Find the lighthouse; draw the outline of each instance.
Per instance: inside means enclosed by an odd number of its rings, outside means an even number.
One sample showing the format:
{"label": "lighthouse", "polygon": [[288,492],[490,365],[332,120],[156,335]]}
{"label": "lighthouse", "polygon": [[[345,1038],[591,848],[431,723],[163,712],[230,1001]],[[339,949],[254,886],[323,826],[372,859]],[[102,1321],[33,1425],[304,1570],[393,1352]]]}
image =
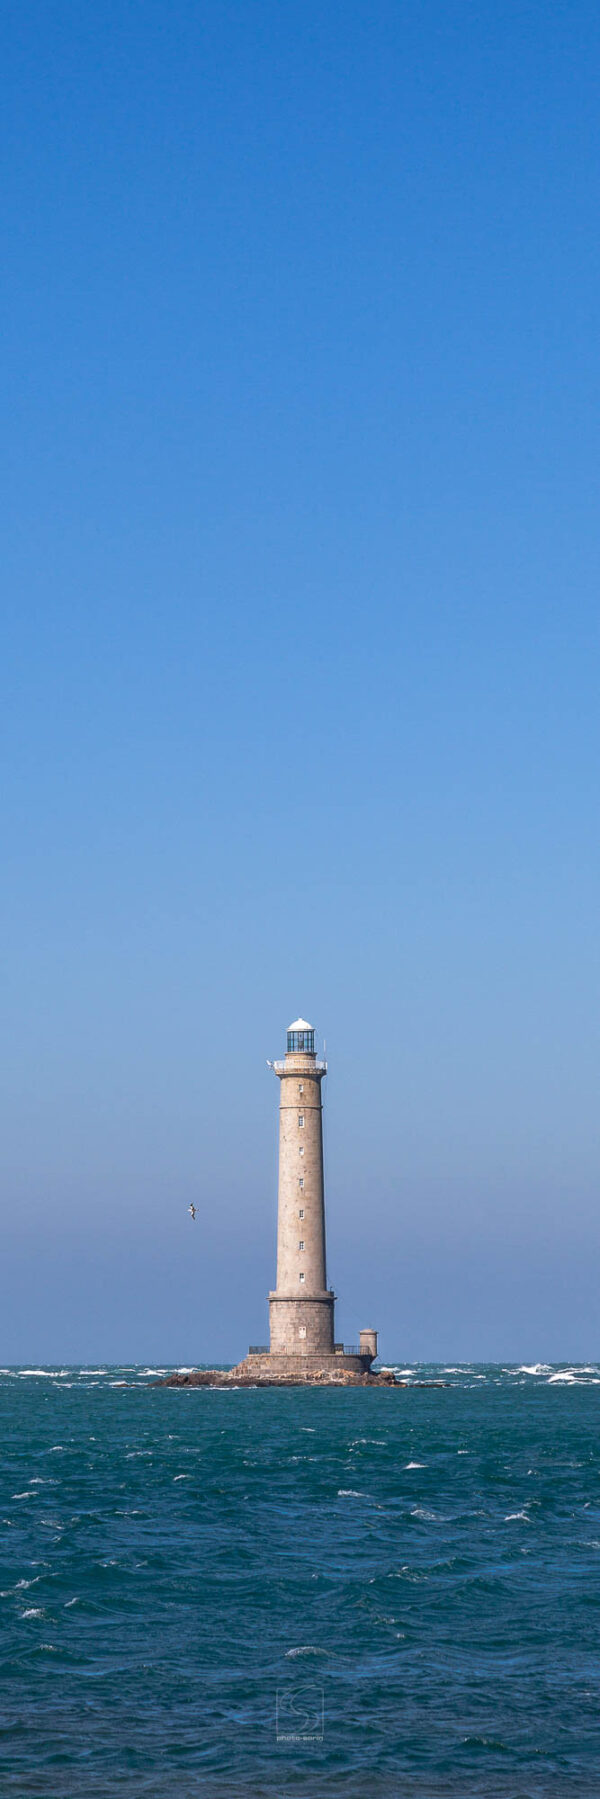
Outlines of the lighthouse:
{"label": "lighthouse", "polygon": [[327,1071],[326,1062],[316,1059],[314,1028],[300,1017],[288,1027],[285,1059],[272,1063],[280,1084],[279,1129],[279,1158],[276,1289],[269,1295],[271,1355],[284,1354],[331,1356],[334,1352],[334,1294],[327,1286],[321,1083]]}
{"label": "lighthouse", "polygon": [[288,1026],[285,1057],[269,1064],[279,1081],[279,1156],[276,1288],[269,1294],[270,1347],[252,1346],[240,1370],[262,1378],[287,1379],[334,1378],[348,1374],[367,1374],[377,1354],[377,1332],[370,1328],[359,1332],[359,1343],[350,1347],[335,1342],[334,1323],[335,1294],[327,1284],[322,1112],[322,1084],[328,1064],[316,1056],[314,1027],[301,1017]]}

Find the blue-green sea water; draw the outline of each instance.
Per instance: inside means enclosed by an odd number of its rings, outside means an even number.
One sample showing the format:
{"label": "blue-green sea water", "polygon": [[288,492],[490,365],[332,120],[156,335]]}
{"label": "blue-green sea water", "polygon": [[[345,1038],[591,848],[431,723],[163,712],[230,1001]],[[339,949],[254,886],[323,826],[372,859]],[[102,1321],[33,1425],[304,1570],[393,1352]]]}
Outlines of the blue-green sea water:
{"label": "blue-green sea water", "polygon": [[600,1795],[600,1369],[474,1367],[412,1370],[407,1379],[445,1378],[445,1389],[163,1390],[151,1386],[157,1371],[136,1369],[5,1370],[2,1375],[0,1792],[49,1799],[241,1799],[468,1799],[534,1799]]}

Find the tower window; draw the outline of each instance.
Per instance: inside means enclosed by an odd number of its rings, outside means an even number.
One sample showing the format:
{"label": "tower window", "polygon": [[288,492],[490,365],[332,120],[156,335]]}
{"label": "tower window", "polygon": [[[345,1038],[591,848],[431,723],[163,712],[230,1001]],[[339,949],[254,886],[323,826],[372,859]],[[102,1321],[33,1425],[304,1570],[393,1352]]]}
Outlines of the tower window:
{"label": "tower window", "polygon": [[304,1146],[300,1146],[299,1149],[299,1154],[301,1157],[304,1156]]}
{"label": "tower window", "polygon": [[303,1113],[299,1113],[298,1118],[298,1126],[303,1129],[305,1121]]}
{"label": "tower window", "polygon": [[304,1090],[304,1086],[303,1083],[299,1083],[299,1095],[303,1095]]}
{"label": "tower window", "polygon": [[298,1181],[299,1187],[302,1191],[304,1188],[304,1177],[298,1177]]}
{"label": "tower window", "polygon": [[304,1209],[300,1208],[298,1214],[300,1220],[304,1219]]}
{"label": "tower window", "polygon": [[299,1251],[304,1251],[305,1245],[305,1244],[304,1240],[299,1240],[298,1247]]}
{"label": "tower window", "polygon": [[304,1283],[305,1279],[305,1275],[302,1271],[299,1275],[299,1279],[300,1283]]}
{"label": "tower window", "polygon": [[306,1326],[299,1326],[299,1338],[306,1338]]}

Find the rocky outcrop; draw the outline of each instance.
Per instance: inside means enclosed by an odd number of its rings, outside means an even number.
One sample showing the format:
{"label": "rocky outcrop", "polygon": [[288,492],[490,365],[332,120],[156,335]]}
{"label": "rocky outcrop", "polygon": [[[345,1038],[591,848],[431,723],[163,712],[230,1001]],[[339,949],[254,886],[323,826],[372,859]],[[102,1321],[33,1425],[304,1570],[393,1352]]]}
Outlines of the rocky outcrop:
{"label": "rocky outcrop", "polygon": [[397,1379],[391,1370],[358,1373],[340,1368],[323,1368],[310,1371],[278,1372],[251,1371],[246,1361],[231,1370],[194,1370],[183,1373],[176,1373],[152,1384],[156,1386],[184,1388],[197,1387],[237,1388],[244,1387],[330,1386],[343,1387],[406,1387],[409,1383]]}

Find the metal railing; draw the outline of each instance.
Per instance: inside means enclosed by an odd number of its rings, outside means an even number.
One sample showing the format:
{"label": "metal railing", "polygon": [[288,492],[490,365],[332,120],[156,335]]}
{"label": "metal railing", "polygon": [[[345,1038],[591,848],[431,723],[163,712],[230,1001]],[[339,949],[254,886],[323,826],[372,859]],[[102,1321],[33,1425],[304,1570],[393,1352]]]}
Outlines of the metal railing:
{"label": "metal railing", "polygon": [[[284,1346],[276,1348],[272,1351],[270,1345],[249,1345],[248,1355],[268,1355],[272,1353],[276,1355],[288,1355],[297,1356],[304,1353],[304,1349],[299,1346]],[[337,1343],[334,1347],[334,1354],[364,1358],[370,1356],[371,1361],[375,1359],[369,1352],[359,1346],[350,1346]],[[332,1351],[322,1348],[317,1348],[310,1351],[311,1355],[328,1355]]]}
{"label": "metal railing", "polygon": [[[324,1061],[313,1060],[310,1068],[301,1070],[290,1068],[286,1060],[273,1060],[269,1065],[277,1075],[286,1074],[295,1078],[303,1077],[308,1078],[314,1073],[324,1076],[327,1072],[327,1063]],[[300,1054],[304,1052],[296,1052]]]}

